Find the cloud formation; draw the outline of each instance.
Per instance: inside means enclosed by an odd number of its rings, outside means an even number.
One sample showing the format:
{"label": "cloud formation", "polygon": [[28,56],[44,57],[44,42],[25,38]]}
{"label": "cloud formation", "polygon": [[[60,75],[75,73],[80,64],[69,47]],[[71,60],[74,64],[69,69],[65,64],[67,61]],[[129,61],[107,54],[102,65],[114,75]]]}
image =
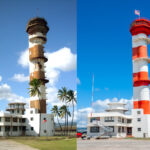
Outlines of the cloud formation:
{"label": "cloud formation", "polygon": [[3,84],[1,85],[0,86],[0,100],[7,100],[11,102],[16,102],[14,101],[21,102],[27,102],[28,100],[28,99],[21,96],[16,95],[16,94],[11,91],[11,87],[7,84]]}
{"label": "cloud formation", "polygon": [[77,78],[77,84],[80,85],[81,83],[79,78]]}
{"label": "cloud formation", "polygon": [[24,51],[22,51],[18,60],[18,64],[20,64],[23,68],[24,66],[24,68],[29,66],[29,50],[27,49]]}
{"label": "cloud formation", "polygon": [[24,82],[29,81],[29,76],[25,76],[24,74],[14,74],[14,77],[13,75],[12,80],[20,82]]}

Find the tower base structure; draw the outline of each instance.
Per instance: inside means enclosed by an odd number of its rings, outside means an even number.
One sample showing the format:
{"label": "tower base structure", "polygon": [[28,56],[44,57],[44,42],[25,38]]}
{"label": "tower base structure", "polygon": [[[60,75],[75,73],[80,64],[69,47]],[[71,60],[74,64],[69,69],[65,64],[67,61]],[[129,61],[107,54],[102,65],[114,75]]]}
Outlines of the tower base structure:
{"label": "tower base structure", "polygon": [[132,109],[132,135],[133,137],[142,138],[150,138],[150,114],[144,114],[143,109]]}

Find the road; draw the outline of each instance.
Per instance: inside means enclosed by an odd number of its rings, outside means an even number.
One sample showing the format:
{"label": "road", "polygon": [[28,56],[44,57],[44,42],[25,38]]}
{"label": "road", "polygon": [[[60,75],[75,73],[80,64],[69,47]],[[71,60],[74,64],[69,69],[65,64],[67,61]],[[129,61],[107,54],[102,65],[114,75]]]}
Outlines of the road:
{"label": "road", "polygon": [[84,140],[78,139],[77,142],[77,150],[150,150],[150,140],[140,140],[138,139],[139,140],[131,139],[101,139],[97,140],[93,139],[89,140]]}
{"label": "road", "polygon": [[0,139],[0,150],[37,150],[39,149],[32,148],[26,145],[19,143],[16,142],[11,140],[6,140]]}

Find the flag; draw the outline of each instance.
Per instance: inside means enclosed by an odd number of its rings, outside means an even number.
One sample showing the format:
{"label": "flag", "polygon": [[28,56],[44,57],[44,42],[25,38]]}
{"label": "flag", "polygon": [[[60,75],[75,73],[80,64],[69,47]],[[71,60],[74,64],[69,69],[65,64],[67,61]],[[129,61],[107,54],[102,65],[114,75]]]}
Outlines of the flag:
{"label": "flag", "polygon": [[47,122],[46,118],[45,120],[44,118],[43,123]]}
{"label": "flag", "polygon": [[139,10],[135,10],[135,15],[141,16],[140,15],[140,11]]}

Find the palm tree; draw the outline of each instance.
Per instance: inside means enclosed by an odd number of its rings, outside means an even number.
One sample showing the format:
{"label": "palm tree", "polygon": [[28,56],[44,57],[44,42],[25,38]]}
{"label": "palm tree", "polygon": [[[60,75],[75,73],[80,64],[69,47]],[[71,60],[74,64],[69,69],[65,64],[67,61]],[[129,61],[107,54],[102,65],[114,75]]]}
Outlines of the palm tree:
{"label": "palm tree", "polygon": [[76,99],[76,95],[74,91],[73,90],[69,90],[67,94],[68,98],[67,99],[67,103],[72,103],[73,110],[72,111],[72,116],[71,129],[72,130],[73,123],[74,115],[74,104],[78,101]]}
{"label": "palm tree", "polygon": [[[42,94],[41,93],[39,89],[42,84],[42,81],[38,79],[36,79],[34,78],[31,82],[30,80],[29,86],[30,84],[30,88],[28,88],[29,90],[30,96],[33,97],[37,95],[38,97]],[[40,125],[39,123],[40,127],[38,128],[40,128],[39,135],[40,137],[41,125],[41,112],[39,112],[40,114]],[[39,101],[40,111],[41,109],[41,104]]]}
{"label": "palm tree", "polygon": [[[64,106],[61,106],[59,110],[60,114],[60,117],[63,118],[65,117],[66,120],[66,117],[69,118],[67,117],[72,115],[70,113],[67,106],[66,105],[62,105]],[[65,129],[66,131],[66,128]],[[68,129],[67,128],[67,130],[68,130]],[[65,134],[65,131],[64,132]]]}
{"label": "palm tree", "polygon": [[30,84],[30,88],[28,88],[29,90],[30,96],[36,96],[36,95],[40,96],[41,94],[40,89],[39,91],[39,87],[40,87],[42,83],[41,80],[37,79],[32,79],[34,80],[30,81],[29,86]]}
{"label": "palm tree", "polygon": [[[61,87],[63,88],[58,90],[58,94],[57,95],[60,100],[60,101],[65,102],[65,105],[68,97],[67,94],[67,88],[65,87]],[[66,129],[66,124],[67,124],[67,129],[68,127],[68,122],[66,123],[67,119],[66,117],[68,116],[65,114],[64,113],[65,121],[65,131]]]}
{"label": "palm tree", "polygon": [[65,87],[61,87],[63,88],[58,90],[58,96],[57,94],[58,97],[61,101],[66,103],[67,95],[67,88]]}
{"label": "palm tree", "polygon": [[61,125],[59,121],[59,118],[58,117],[60,117],[60,113],[57,105],[56,106],[55,104],[51,110],[55,117],[57,117],[58,124],[59,124],[61,130],[62,132],[62,128]]}

